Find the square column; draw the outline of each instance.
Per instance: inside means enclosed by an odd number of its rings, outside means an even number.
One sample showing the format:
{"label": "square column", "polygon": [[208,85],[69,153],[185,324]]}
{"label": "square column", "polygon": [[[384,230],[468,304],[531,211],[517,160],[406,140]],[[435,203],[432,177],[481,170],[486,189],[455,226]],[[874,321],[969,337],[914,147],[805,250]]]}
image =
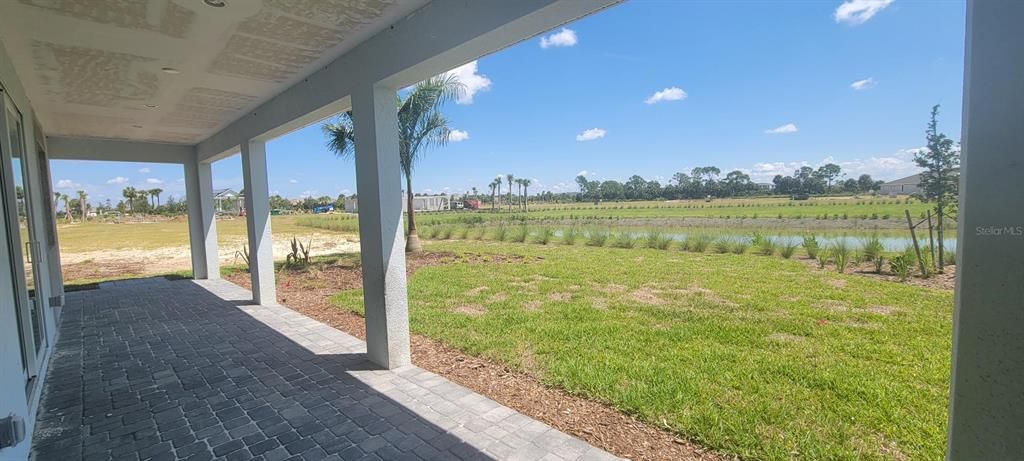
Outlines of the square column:
{"label": "square column", "polygon": [[195,161],[185,163],[186,197],[188,212],[190,239],[193,273],[194,279],[214,279],[219,278],[219,250],[217,239],[215,216],[213,206],[212,167],[211,163],[203,163]]}
{"label": "square column", "polygon": [[356,147],[356,173],[359,208],[358,214],[364,295],[367,351],[369,359],[375,363],[389,369],[410,364],[409,324],[406,279],[405,242],[402,223],[402,192],[399,153],[398,125],[395,89],[381,86],[363,86],[351,95]]}
{"label": "square column", "polygon": [[1024,131],[1020,128],[1024,115],[1024,28],[1024,3],[1017,1],[968,1],[959,217],[957,251],[958,258],[953,333],[952,380],[950,394],[948,460],[999,460],[1020,459],[1024,451],[1024,286],[1024,181]]}
{"label": "square column", "polygon": [[248,140],[241,143],[241,152],[244,188],[244,200],[248,238],[249,264],[253,297],[255,302],[262,305],[277,305],[272,246],[273,242],[271,228],[267,169],[265,145],[263,141]]}

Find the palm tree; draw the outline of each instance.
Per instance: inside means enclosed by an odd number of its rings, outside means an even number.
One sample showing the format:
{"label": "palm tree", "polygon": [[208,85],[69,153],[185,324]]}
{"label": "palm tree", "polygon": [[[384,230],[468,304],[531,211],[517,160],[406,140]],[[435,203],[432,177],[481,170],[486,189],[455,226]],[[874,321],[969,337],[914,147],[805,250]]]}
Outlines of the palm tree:
{"label": "palm tree", "polygon": [[[465,92],[465,87],[453,73],[431,78],[416,85],[410,94],[403,99],[398,97],[399,152],[401,169],[406,181],[408,234],[406,252],[420,251],[421,247],[416,230],[413,202],[412,174],[415,164],[425,148],[444,145],[448,142],[451,131],[448,125],[448,120],[441,114],[440,109],[448,101],[459,98]],[[340,157],[355,156],[355,137],[351,110],[339,116],[334,122],[325,123],[322,128],[328,137],[327,147]]]}
{"label": "palm tree", "polygon": [[127,201],[128,206],[129,210],[129,213],[133,213],[134,209],[133,203],[135,199],[136,199],[138,195],[137,190],[133,187],[130,186],[123,189],[122,194]]}
{"label": "palm tree", "polygon": [[494,210],[496,206],[496,191],[499,184],[500,183],[496,180],[492,180],[492,182],[488,185],[491,191],[492,206],[492,210]]}
{"label": "palm tree", "polygon": [[156,200],[156,204],[155,208],[159,208],[160,204],[160,195],[162,194],[163,190],[159,188],[154,188],[149,191],[149,192]]}
{"label": "palm tree", "polygon": [[531,186],[532,180],[523,178],[522,182],[523,188],[523,208],[524,212],[528,212],[528,188],[530,184]]}
{"label": "palm tree", "polygon": [[63,202],[65,213],[65,221],[71,221],[72,217],[70,209],[70,197],[65,194],[60,194],[60,198]]}
{"label": "palm tree", "polygon": [[511,201],[512,193],[512,184],[514,180],[514,175],[510,173],[505,176],[507,177],[506,178],[508,183],[508,202],[510,213],[512,209],[512,199]]}
{"label": "palm tree", "polygon": [[87,220],[87,194],[84,190],[80,190],[76,192],[78,197],[81,213],[81,218],[83,222]]}

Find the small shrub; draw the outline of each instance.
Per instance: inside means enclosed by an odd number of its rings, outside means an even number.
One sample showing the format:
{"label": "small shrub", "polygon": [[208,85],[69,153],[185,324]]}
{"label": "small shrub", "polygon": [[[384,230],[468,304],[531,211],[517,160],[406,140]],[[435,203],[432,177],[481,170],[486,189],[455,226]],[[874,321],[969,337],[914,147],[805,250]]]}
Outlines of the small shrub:
{"label": "small shrub", "polygon": [[829,253],[836,265],[838,273],[844,273],[854,253],[854,249],[850,247],[844,238],[838,238],[829,248]]}
{"label": "small shrub", "polygon": [[702,253],[706,251],[713,241],[712,237],[702,234],[697,235],[688,236],[685,242],[685,250],[693,252]]}
{"label": "small shrub", "polygon": [[473,234],[472,238],[475,240],[482,240],[485,238],[486,234],[486,229],[482,228],[477,228],[475,233]]}
{"label": "small shrub", "polygon": [[437,226],[431,226],[426,229],[425,232],[426,237],[430,239],[434,239],[438,237],[441,231],[441,228]]}
{"label": "small shrub", "polygon": [[509,237],[507,229],[504,224],[500,224],[495,230],[494,235],[494,240],[501,241],[505,241]]}
{"label": "small shrub", "polygon": [[438,237],[443,240],[447,240],[451,238],[453,234],[454,229],[450,226],[445,226],[443,227],[442,227]]}
{"label": "small shrub", "polygon": [[612,242],[612,246],[618,248],[632,248],[635,246],[636,240],[629,232],[619,232],[614,238]]}
{"label": "small shrub", "polygon": [[874,234],[863,242],[861,251],[862,259],[866,262],[871,262],[873,263],[877,273],[881,273],[884,258],[883,255],[884,247],[877,234]]}
{"label": "small shrub", "polygon": [[820,249],[819,243],[814,235],[804,235],[802,239],[802,245],[810,259],[816,259]]}
{"label": "small shrub", "polygon": [[534,238],[534,242],[542,245],[546,245],[550,243],[554,236],[554,232],[551,228],[543,227]]}
{"label": "small shrub", "polygon": [[737,254],[744,254],[751,245],[743,239],[736,239],[732,247],[732,253]]}
{"label": "small shrub", "polygon": [[465,226],[458,226],[453,233],[453,238],[461,240],[465,240],[469,233],[469,228]]}
{"label": "small shrub", "polygon": [[777,243],[771,238],[764,235],[760,232],[755,232],[752,237],[752,245],[756,248],[758,253],[765,256],[771,256],[776,252]]}
{"label": "small shrub", "polygon": [[783,258],[787,259],[791,258],[795,251],[799,246],[797,242],[792,239],[786,239],[780,246],[780,254]]}
{"label": "small shrub", "polygon": [[714,241],[712,245],[712,250],[716,253],[722,254],[729,253],[733,246],[733,242],[727,237],[723,237]]}
{"label": "small shrub", "polygon": [[527,239],[529,233],[528,229],[526,225],[521,225],[514,231],[510,233],[509,241],[517,243],[524,243]]}
{"label": "small shrub", "polygon": [[949,266],[956,266],[956,251],[946,250],[943,254],[943,259],[944,265]]}
{"label": "small shrub", "polygon": [[905,253],[892,257],[889,262],[890,270],[902,281],[906,281],[910,276],[912,263]]}
{"label": "small shrub", "polygon": [[574,245],[579,233],[576,227],[572,226],[563,231],[562,236],[562,243],[566,245]]}
{"label": "small shrub", "polygon": [[648,248],[654,249],[665,250],[669,248],[673,240],[657,231],[652,230],[646,235],[645,243]]}
{"label": "small shrub", "polygon": [[608,239],[608,232],[603,230],[592,230],[587,233],[587,238],[586,245],[590,246],[599,247],[603,247]]}
{"label": "small shrub", "polygon": [[819,269],[824,269],[830,259],[830,250],[828,248],[820,250],[816,253],[816,259],[818,263]]}

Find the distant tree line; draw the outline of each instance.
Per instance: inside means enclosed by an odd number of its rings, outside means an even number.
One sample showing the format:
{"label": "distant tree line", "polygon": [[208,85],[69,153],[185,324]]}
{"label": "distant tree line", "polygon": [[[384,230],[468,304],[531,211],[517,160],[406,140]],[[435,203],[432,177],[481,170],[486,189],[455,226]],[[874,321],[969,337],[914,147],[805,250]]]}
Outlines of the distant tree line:
{"label": "distant tree line", "polygon": [[[784,195],[842,193],[867,193],[878,190],[882,183],[865,174],[855,179],[841,180],[843,174],[840,166],[832,163],[821,166],[816,170],[810,167],[803,167],[795,171],[793,176],[776,175],[771,184],[753,182],[749,175],[739,170],[731,171],[722,178],[720,168],[713,166],[705,166],[692,169],[689,173],[677,172],[665,186],[655,180],[646,180],[638,175],[634,175],[624,182],[612,180],[591,180],[581,174],[575,179],[580,191],[573,197],[577,201],[618,201],[641,200],[665,200],[738,197],[761,195]],[[556,201],[566,195],[543,192],[537,198],[541,200],[548,198]]]}

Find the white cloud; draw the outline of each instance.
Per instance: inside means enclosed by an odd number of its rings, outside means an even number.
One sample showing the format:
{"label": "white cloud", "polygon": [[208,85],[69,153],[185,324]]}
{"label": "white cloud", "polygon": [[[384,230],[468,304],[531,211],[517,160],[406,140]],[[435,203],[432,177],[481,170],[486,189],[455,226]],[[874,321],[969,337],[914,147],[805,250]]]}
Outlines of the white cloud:
{"label": "white cloud", "polygon": [[580,176],[584,176],[585,177],[590,175],[593,173],[586,171],[588,170],[583,170],[579,172],[578,172],[576,176],[576,177]]}
{"label": "white cloud", "polygon": [[56,189],[77,189],[81,187],[80,184],[68,179],[60,179],[55,186]]}
{"label": "white cloud", "polygon": [[793,174],[795,170],[805,166],[817,168],[827,163],[838,164],[846,175],[843,179],[856,178],[863,174],[868,174],[877,180],[891,180],[911,175],[917,173],[920,169],[913,160],[914,153],[925,148],[900,149],[893,153],[846,160],[837,160],[832,156],[828,156],[817,162],[800,161],[796,162],[764,162],[756,163],[750,168],[738,168],[743,172],[749,174],[754,182],[770,182],[777,175],[789,176]]}
{"label": "white cloud", "polygon": [[151,184],[156,185],[165,183],[163,182],[165,181],[156,178],[148,178],[144,181],[148,184]]}
{"label": "white cloud", "polygon": [[653,104],[664,101],[674,101],[687,99],[688,95],[685,91],[677,87],[673,86],[656,92],[645,100],[645,104]]}
{"label": "white cloud", "polygon": [[458,142],[463,141],[469,139],[469,134],[467,131],[456,129],[450,131],[448,138],[448,141],[453,142]]}
{"label": "white cloud", "polygon": [[298,180],[294,179],[289,179],[288,183],[289,182],[291,184],[297,184],[298,182]]}
{"label": "white cloud", "polygon": [[150,173],[151,171],[151,169],[147,167],[144,167],[137,170],[139,171],[137,172],[145,174],[146,173]]}
{"label": "white cloud", "polygon": [[184,183],[185,181],[185,179],[183,178],[179,178],[174,182],[180,183]]}
{"label": "white cloud", "polygon": [[851,88],[858,91],[868,89],[875,86],[877,83],[877,81],[870,77],[869,78],[855,81],[850,84]]}
{"label": "white cloud", "polygon": [[446,72],[445,75],[454,75],[464,86],[464,92],[456,101],[457,104],[471,104],[476,93],[482,91],[488,90],[492,82],[487,76],[478,73],[478,61],[474,60],[466,64]]}
{"label": "white cloud", "polygon": [[123,177],[121,176],[117,176],[106,181],[107,184],[112,184],[121,185],[126,184],[129,182],[128,178]]}
{"label": "white cloud", "polygon": [[598,139],[604,137],[606,134],[606,130],[599,128],[593,128],[585,130],[576,136],[576,140],[581,142],[584,141],[590,141]]}
{"label": "white cloud", "polygon": [[794,133],[798,131],[798,129],[796,125],[792,123],[788,123],[771,129],[764,130],[766,134],[787,134]]}
{"label": "white cloud", "polygon": [[541,48],[546,49],[550,47],[570,47],[574,46],[579,42],[576,33],[571,29],[563,28],[559,31],[542,37],[540,43]]}
{"label": "white cloud", "polygon": [[852,25],[857,25],[865,23],[880,11],[892,4],[894,0],[845,0],[842,4],[837,7],[834,13],[834,18],[837,23],[846,23]]}

